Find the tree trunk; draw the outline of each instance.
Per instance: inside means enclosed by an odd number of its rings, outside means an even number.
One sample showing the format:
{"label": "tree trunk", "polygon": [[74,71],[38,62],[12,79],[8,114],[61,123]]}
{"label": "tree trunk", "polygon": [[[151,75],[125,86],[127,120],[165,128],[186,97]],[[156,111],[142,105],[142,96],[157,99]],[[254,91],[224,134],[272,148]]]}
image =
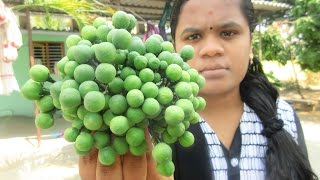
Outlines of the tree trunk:
{"label": "tree trunk", "polygon": [[301,91],[298,77],[294,64],[293,60],[291,58],[290,63],[291,61],[294,77],[294,79],[297,91],[301,98],[301,99],[305,99]]}

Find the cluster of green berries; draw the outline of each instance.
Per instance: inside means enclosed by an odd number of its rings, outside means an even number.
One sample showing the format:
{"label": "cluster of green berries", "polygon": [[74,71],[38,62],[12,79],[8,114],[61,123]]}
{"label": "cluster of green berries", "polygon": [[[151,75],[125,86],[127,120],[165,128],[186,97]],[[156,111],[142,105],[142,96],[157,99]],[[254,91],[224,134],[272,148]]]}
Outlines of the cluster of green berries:
{"label": "cluster of green berries", "polygon": [[[204,109],[206,103],[204,99],[198,95],[199,91],[205,84],[205,79],[196,70],[189,67],[187,61],[193,58],[194,52],[193,48],[189,45],[184,46],[179,53],[176,53],[172,43],[163,40],[161,36],[156,34],[152,35],[144,42],[138,37],[132,36],[131,31],[136,25],[136,20],[134,16],[118,10],[112,17],[112,23],[108,24],[107,19],[100,17],[95,19],[92,25],[87,25],[82,28],[80,35],[71,35],[65,40],[68,48],[67,55],[58,62],[57,66],[61,80],[54,81],[51,77],[48,68],[42,65],[34,65],[29,72],[31,79],[26,82],[21,90],[22,95],[30,100],[36,100],[40,112],[35,121],[36,126],[43,129],[51,128],[54,123],[53,114],[60,110],[64,119],[71,122],[71,126],[64,131],[64,137],[68,142],[73,142],[76,153],[80,155],[87,155],[93,147],[99,148],[98,159],[103,165],[112,165],[118,155],[123,155],[129,152],[137,157],[143,155],[147,151],[146,132],[148,128],[154,144],[152,151],[152,156],[157,163],[157,170],[161,175],[170,176],[174,173],[171,144],[178,142],[185,147],[191,146],[194,142],[194,136],[188,129],[190,125],[199,122],[200,117],[198,112]],[[44,87],[45,82],[50,83],[49,88]]]}

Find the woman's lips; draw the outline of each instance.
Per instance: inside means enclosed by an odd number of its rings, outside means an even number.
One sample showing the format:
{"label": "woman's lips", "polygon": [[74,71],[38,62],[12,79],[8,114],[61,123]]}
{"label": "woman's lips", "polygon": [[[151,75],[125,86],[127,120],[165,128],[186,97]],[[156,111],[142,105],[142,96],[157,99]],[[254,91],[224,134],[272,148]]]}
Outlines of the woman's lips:
{"label": "woman's lips", "polygon": [[225,76],[226,72],[227,74],[227,69],[225,68],[217,68],[215,69],[208,69],[200,71],[200,74],[206,78],[207,79],[221,78],[221,77]]}

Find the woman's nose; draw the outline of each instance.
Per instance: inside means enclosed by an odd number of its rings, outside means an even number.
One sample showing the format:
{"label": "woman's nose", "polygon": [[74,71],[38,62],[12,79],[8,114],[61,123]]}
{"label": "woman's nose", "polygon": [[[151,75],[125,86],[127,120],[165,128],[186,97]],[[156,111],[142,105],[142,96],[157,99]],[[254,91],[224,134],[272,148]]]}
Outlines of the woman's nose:
{"label": "woman's nose", "polygon": [[218,38],[210,36],[211,37],[207,37],[202,41],[201,48],[199,54],[201,57],[206,58],[204,57],[209,57],[222,56],[224,53],[224,48],[222,42],[218,40]]}

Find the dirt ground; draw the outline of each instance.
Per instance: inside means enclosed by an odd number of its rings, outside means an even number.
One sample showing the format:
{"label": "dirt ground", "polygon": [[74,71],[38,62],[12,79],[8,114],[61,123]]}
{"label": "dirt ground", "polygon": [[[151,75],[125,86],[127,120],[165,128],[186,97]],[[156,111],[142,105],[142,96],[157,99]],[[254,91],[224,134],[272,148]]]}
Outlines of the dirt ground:
{"label": "dirt ground", "polygon": [[[320,88],[319,90],[317,89],[311,90],[313,89],[301,89],[301,93],[304,98],[306,99],[315,100],[320,100]],[[285,98],[296,99],[301,99],[301,97],[298,92],[297,90],[293,89],[283,89],[285,90],[280,90],[280,96]]]}
{"label": "dirt ground", "polygon": [[317,103],[313,106],[318,107],[314,109],[316,110],[311,110],[311,108],[306,108],[304,111],[303,109],[297,110],[298,115],[300,118],[301,119],[305,121],[318,122],[320,123],[320,109],[319,111],[320,103],[320,89],[318,90],[305,89],[301,89],[301,93],[304,98],[303,100],[300,94],[299,94],[297,90],[284,90],[280,91],[280,97],[287,100],[291,100],[304,101],[308,102]]}
{"label": "dirt ground", "polygon": [[[48,130],[42,130],[41,133],[42,140],[40,146],[38,146],[34,124],[34,119],[29,117],[7,117],[5,118],[1,118],[0,125],[0,179],[7,180],[80,180],[78,173],[78,156],[75,155],[72,144],[65,141],[59,134],[64,129],[70,126],[69,123],[61,119],[57,119],[56,125]],[[320,149],[320,111],[311,111],[308,109],[304,111],[299,110],[297,112],[302,124],[308,149],[310,162],[316,173],[320,176],[320,157],[319,153]],[[320,90],[301,90],[306,101],[319,101],[320,97]],[[284,90],[280,93],[282,98],[289,100],[297,100],[302,99],[295,90]]]}

